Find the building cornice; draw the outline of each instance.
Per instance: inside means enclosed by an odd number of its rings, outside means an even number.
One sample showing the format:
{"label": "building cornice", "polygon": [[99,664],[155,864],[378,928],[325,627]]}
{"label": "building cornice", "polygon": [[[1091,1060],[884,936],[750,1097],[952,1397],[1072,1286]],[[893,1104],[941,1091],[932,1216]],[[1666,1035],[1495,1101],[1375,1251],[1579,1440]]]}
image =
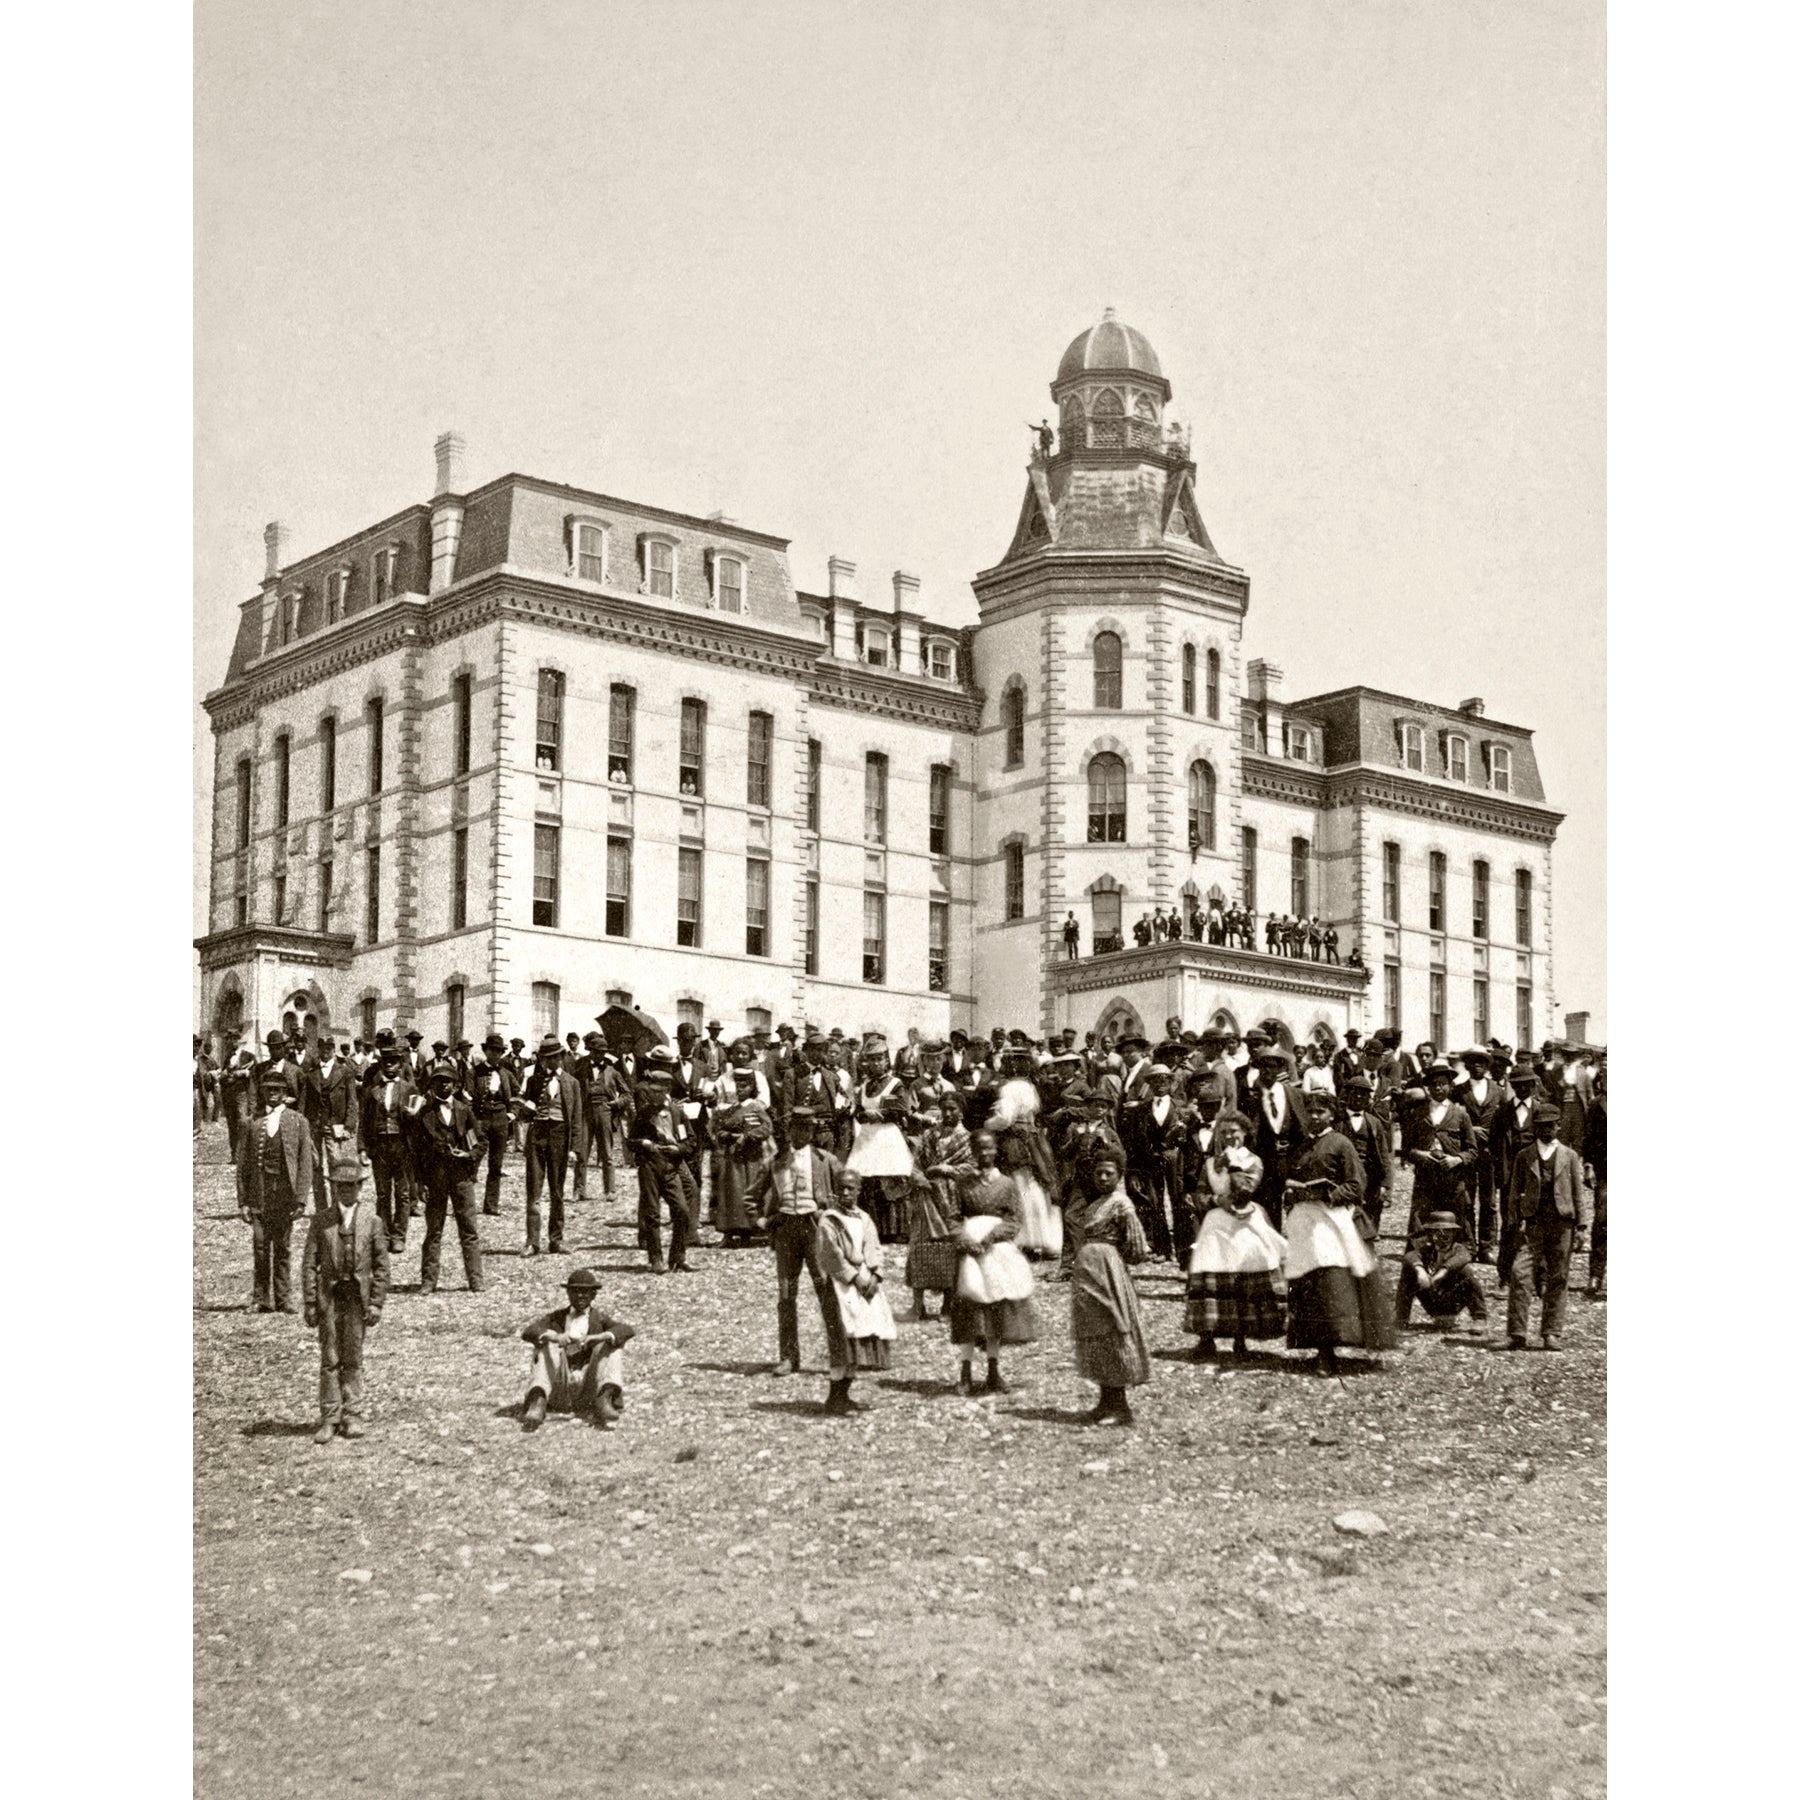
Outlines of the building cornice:
{"label": "building cornice", "polygon": [[1184,939],[1087,957],[1078,961],[1054,961],[1048,965],[1047,976],[1054,991],[1081,992],[1122,988],[1132,983],[1190,971],[1215,980],[1331,999],[1359,997],[1371,981],[1369,969],[1274,956]]}
{"label": "building cornice", "polygon": [[1326,777],[1322,771],[1293,759],[1273,757],[1265,753],[1240,749],[1239,760],[1242,773],[1243,792],[1246,797],[1273,799],[1316,808],[1325,801]]}
{"label": "building cornice", "polygon": [[1479,830],[1490,831],[1545,845],[1552,843],[1565,815],[1537,802],[1506,798],[1462,784],[1425,779],[1411,773],[1364,764],[1335,767],[1324,774],[1324,805],[1331,807],[1365,805]]}
{"label": "building cornice", "polygon": [[272,954],[290,962],[348,969],[355,949],[355,938],[348,933],[325,933],[264,923],[252,923],[217,931],[193,940],[204,971],[241,964],[263,954]]}
{"label": "building cornice", "polygon": [[1118,550],[1057,548],[1035,551],[977,574],[972,582],[984,624],[1053,600],[1078,600],[1091,594],[1095,586],[1141,588],[1146,603],[1174,596],[1221,604],[1241,615],[1248,607],[1250,582],[1245,572],[1230,566],[1151,547]]}
{"label": "building cornice", "polygon": [[970,732],[979,729],[982,701],[981,693],[948,684],[821,656],[809,675],[809,699],[819,704],[875,714],[908,722]]}

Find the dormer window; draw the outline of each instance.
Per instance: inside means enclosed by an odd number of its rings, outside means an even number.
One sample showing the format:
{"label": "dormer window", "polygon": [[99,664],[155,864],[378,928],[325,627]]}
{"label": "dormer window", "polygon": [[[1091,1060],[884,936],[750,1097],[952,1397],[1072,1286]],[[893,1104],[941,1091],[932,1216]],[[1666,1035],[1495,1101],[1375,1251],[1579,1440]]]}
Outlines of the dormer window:
{"label": "dormer window", "polygon": [[1449,779],[1461,782],[1468,781],[1468,739],[1461,734],[1447,734],[1445,742],[1445,766]]}
{"label": "dormer window", "polygon": [[569,530],[570,574],[577,579],[596,584],[604,583],[606,576],[607,529],[599,522],[571,519]]}
{"label": "dormer window", "polygon": [[713,605],[723,613],[742,614],[745,609],[746,566],[742,558],[726,555],[711,555]]}
{"label": "dormer window", "polygon": [[389,546],[376,551],[371,561],[371,582],[372,604],[378,605],[389,599],[394,592],[398,553],[398,546]]}
{"label": "dormer window", "polygon": [[1494,792],[1507,793],[1512,792],[1512,776],[1511,753],[1509,748],[1496,744],[1487,746],[1489,774],[1489,786]]}
{"label": "dormer window", "polygon": [[282,596],[278,606],[278,643],[284,646],[291,643],[299,634],[300,614],[304,591],[296,589]]}
{"label": "dormer window", "polygon": [[1423,773],[1424,765],[1423,742],[1423,728],[1415,723],[1403,723],[1399,726],[1400,758],[1402,768]]}
{"label": "dormer window", "polygon": [[891,648],[890,634],[885,627],[859,626],[860,660],[869,666],[884,668],[890,666]]}
{"label": "dormer window", "polygon": [[1313,734],[1309,728],[1288,723],[1284,728],[1287,741],[1287,753],[1290,759],[1305,762],[1313,762]]}
{"label": "dormer window", "polygon": [[647,534],[640,538],[640,551],[642,567],[642,592],[655,597],[673,598],[675,593],[676,545],[672,538]]}
{"label": "dormer window", "polygon": [[955,681],[955,648],[950,642],[940,639],[932,639],[927,646],[927,672],[932,678],[944,681]]}
{"label": "dormer window", "polygon": [[330,572],[325,579],[326,623],[333,624],[339,622],[345,615],[350,575],[348,567],[340,567]]}

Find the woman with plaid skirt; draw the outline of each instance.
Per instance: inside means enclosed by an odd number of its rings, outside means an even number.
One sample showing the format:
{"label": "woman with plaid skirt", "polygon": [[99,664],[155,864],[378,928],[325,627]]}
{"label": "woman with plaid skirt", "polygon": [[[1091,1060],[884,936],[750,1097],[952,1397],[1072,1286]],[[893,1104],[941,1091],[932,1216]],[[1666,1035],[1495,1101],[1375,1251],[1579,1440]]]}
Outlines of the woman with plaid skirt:
{"label": "woman with plaid skirt", "polygon": [[1134,1421],[1126,1389],[1148,1382],[1150,1370],[1139,1303],[1125,1264],[1144,1261],[1149,1248],[1136,1209],[1121,1188],[1123,1173],[1120,1159],[1106,1150],[1093,1156],[1088,1171],[1091,1196],[1067,1222],[1077,1242],[1071,1279],[1071,1326],[1077,1374],[1099,1386],[1101,1394],[1091,1422],[1107,1425],[1129,1425]]}
{"label": "woman with plaid skirt", "polygon": [[910,1203],[906,1282],[913,1295],[913,1318],[926,1318],[926,1293],[943,1294],[946,1308],[956,1280],[956,1236],[960,1222],[956,1184],[977,1174],[968,1132],[962,1126],[963,1103],[961,1094],[952,1088],[921,1102],[918,1116],[924,1128],[916,1152],[921,1171],[915,1178]]}
{"label": "woman with plaid skirt", "polygon": [[1249,1123],[1238,1113],[1223,1113],[1214,1123],[1211,1145],[1202,1165],[1201,1191],[1208,1205],[1189,1260],[1185,1329],[1199,1338],[1192,1355],[1203,1361],[1216,1355],[1216,1339],[1231,1336],[1235,1355],[1246,1355],[1246,1339],[1284,1336],[1287,1327],[1286,1286],[1283,1270],[1285,1239],[1273,1229],[1255,1196],[1262,1179],[1262,1161],[1246,1147]]}

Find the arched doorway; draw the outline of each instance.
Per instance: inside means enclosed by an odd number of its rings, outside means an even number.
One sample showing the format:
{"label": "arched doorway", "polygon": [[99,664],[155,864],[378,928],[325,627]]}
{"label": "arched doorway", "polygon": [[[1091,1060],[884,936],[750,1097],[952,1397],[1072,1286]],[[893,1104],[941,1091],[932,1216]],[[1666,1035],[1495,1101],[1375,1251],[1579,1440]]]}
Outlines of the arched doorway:
{"label": "arched doorway", "polygon": [[1323,1048],[1329,1053],[1335,1051],[1337,1044],[1336,1034],[1328,1022],[1320,1021],[1314,1025],[1309,1034],[1309,1043]]}
{"label": "arched doorway", "polygon": [[1115,1043],[1122,1037],[1128,1035],[1145,1036],[1143,1022],[1135,1007],[1122,998],[1115,998],[1103,1011],[1095,1029],[1101,1039],[1109,1038]]}
{"label": "arched doorway", "polygon": [[1242,1037],[1239,1024],[1234,1014],[1228,1009],[1221,1008],[1215,1012],[1209,1023],[1209,1028],[1233,1038]]}
{"label": "arched doorway", "polygon": [[211,1023],[215,1049],[221,1060],[225,1059],[242,1039],[245,1027],[243,992],[235,974],[228,974],[222,982],[214,1000]]}

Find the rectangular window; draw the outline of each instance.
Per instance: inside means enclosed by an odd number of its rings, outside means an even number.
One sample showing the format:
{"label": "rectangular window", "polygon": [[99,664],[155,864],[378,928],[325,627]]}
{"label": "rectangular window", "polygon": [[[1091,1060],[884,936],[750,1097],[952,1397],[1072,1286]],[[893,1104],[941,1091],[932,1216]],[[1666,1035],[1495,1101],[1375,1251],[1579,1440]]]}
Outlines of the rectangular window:
{"label": "rectangular window", "polygon": [[[1429,859],[1428,928],[1433,933],[1445,932],[1447,871],[1446,857],[1442,853],[1432,852]],[[1433,1041],[1441,1045],[1445,1040],[1434,1036]]]}
{"label": "rectangular window", "polygon": [[822,746],[819,740],[809,738],[807,748],[807,767],[805,801],[806,813],[806,829],[816,835],[820,830]]}
{"label": "rectangular window", "polygon": [[718,609],[722,612],[740,614],[744,611],[744,564],[736,558],[722,557],[715,562]]}
{"label": "rectangular window", "polygon": [[635,690],[628,685],[615,684],[610,688],[609,709],[608,774],[609,781],[627,784],[632,780],[635,727]]}
{"label": "rectangular window", "polygon": [[235,799],[236,815],[235,842],[240,851],[248,847],[251,840],[252,765],[249,758],[240,758],[236,765]]}
{"label": "rectangular window", "polygon": [[287,877],[284,869],[277,869],[273,877],[273,912],[274,922],[278,925],[286,923],[286,911]]}
{"label": "rectangular window", "polygon": [[1532,988],[1529,984],[1522,983],[1517,986],[1516,1001],[1516,1027],[1517,1043],[1521,1050],[1533,1042],[1533,1021]]}
{"label": "rectangular window", "polygon": [[1092,945],[1095,954],[1122,949],[1122,924],[1123,904],[1122,893],[1116,889],[1094,891],[1092,898],[1093,936]]}
{"label": "rectangular window", "polygon": [[453,677],[451,687],[453,714],[453,772],[459,776],[469,774],[471,766],[472,742],[472,676],[466,672]]}
{"label": "rectangular window", "polygon": [[607,989],[605,996],[605,1002],[607,1006],[615,1006],[630,1007],[633,1003],[633,997],[630,990],[618,989]]}
{"label": "rectangular window", "polygon": [[1022,688],[1009,688],[1003,699],[1005,767],[1009,769],[1023,766],[1025,751],[1025,698]]}
{"label": "rectangular window", "polygon": [[1488,979],[1483,976],[1476,976],[1473,981],[1473,1041],[1478,1044],[1485,1044],[1490,1037],[1491,1028]]}
{"label": "rectangular window", "polygon": [[1403,724],[1401,728],[1401,762],[1405,769],[1422,772],[1424,767],[1423,742],[1423,729],[1417,724]]}
{"label": "rectangular window", "polygon": [[1296,837],[1291,840],[1290,877],[1290,911],[1296,918],[1304,918],[1310,914],[1310,846],[1307,839]]}
{"label": "rectangular window", "polygon": [[1383,843],[1382,918],[1389,923],[1398,924],[1401,918],[1400,904],[1400,844],[1391,841]]}
{"label": "rectangular window", "polygon": [[804,972],[810,976],[818,975],[819,897],[818,880],[809,878],[804,885]]}
{"label": "rectangular window", "polygon": [[453,1050],[465,1035],[465,1019],[466,989],[461,982],[452,982],[446,986],[446,1025],[445,1036]]}
{"label": "rectangular window", "polygon": [[534,862],[533,925],[540,927],[556,928],[558,924],[559,900],[560,827],[538,823],[534,830]]}
{"label": "rectangular window", "polygon": [[1290,759],[1308,762],[1313,761],[1312,734],[1309,728],[1292,725],[1285,727],[1288,743],[1288,755]]}
{"label": "rectangular window", "polygon": [[[249,903],[247,891],[240,885],[234,894],[234,912],[236,925],[242,926],[248,923],[249,913]],[[243,877],[241,868],[237,879],[242,882]]]}
{"label": "rectangular window", "polygon": [[330,930],[330,914],[332,899],[334,867],[331,857],[324,857],[319,864],[319,920],[318,929],[322,932]]}
{"label": "rectangular window", "polygon": [[348,590],[349,570],[335,570],[328,574],[325,581],[326,609],[326,623],[331,624],[339,622],[344,616]]}
{"label": "rectangular window", "polygon": [[1221,717],[1221,659],[1218,651],[1210,649],[1207,653],[1207,717],[1216,721]]}
{"label": "rectangular window", "polygon": [[704,764],[706,709],[704,702],[689,698],[681,701],[679,761],[679,791],[685,797],[701,797],[704,793]]}
{"label": "rectangular window", "polygon": [[1260,722],[1257,715],[1253,709],[1247,707],[1240,715],[1241,748],[1253,752],[1258,749],[1260,737]]}
{"label": "rectangular window", "polygon": [[752,856],[746,861],[746,926],[745,949],[747,955],[764,956],[769,955],[770,863],[766,858]]}
{"label": "rectangular window", "polygon": [[1195,712],[1197,700],[1197,654],[1193,645],[1185,645],[1182,650],[1181,669],[1181,709],[1183,713],[1191,715]]}
{"label": "rectangular window", "polygon": [[558,1037],[560,1028],[560,986],[552,982],[534,982],[532,986],[532,1023],[534,1040],[541,1042],[545,1037]]}
{"label": "rectangular window", "polygon": [[749,714],[747,740],[747,805],[767,809],[770,805],[770,769],[773,747],[773,717],[766,712],[754,711]]}
{"label": "rectangular window", "polygon": [[1507,793],[1512,792],[1510,749],[1496,745],[1489,748],[1490,787],[1496,792]]}
{"label": "rectangular window", "polygon": [[1245,909],[1254,912],[1257,906],[1257,858],[1258,834],[1254,828],[1244,827],[1242,831],[1242,867],[1241,871],[1242,903]]}
{"label": "rectangular window", "polygon": [[[1529,870],[1519,869],[1515,877],[1515,942],[1522,947],[1529,947],[1532,941],[1532,876]],[[1525,1040],[1521,1040],[1520,1048],[1524,1047]]]}
{"label": "rectangular window", "polygon": [[631,928],[632,861],[632,838],[627,834],[613,833],[607,838],[607,878],[605,924],[605,934],[614,937],[629,937]]}
{"label": "rectangular window", "polygon": [[701,1032],[705,1016],[705,1007],[702,1001],[694,999],[682,999],[677,1002],[677,1025],[688,1024],[697,1035]]}
{"label": "rectangular window", "polygon": [[950,802],[951,770],[948,766],[939,764],[930,769],[928,844],[929,852],[934,855],[947,855]]}
{"label": "rectangular window", "polygon": [[1008,922],[1023,919],[1025,911],[1024,845],[1013,843],[1003,847],[1004,881],[1004,918]]}
{"label": "rectangular window", "polygon": [[865,983],[880,984],[885,983],[885,954],[886,946],[885,911],[886,895],[879,892],[865,891],[863,897],[863,979]]}
{"label": "rectangular window", "polygon": [[467,827],[457,827],[451,833],[451,925],[454,930],[463,930],[468,924],[468,853],[469,835]]}
{"label": "rectangular window", "polygon": [[326,716],[320,720],[320,790],[321,812],[328,814],[334,810],[336,797],[337,725],[335,716]]}
{"label": "rectangular window", "polygon": [[947,902],[932,901],[929,906],[928,931],[928,989],[933,992],[948,992],[948,965],[949,907]]}
{"label": "rectangular window", "polygon": [[380,896],[381,880],[381,851],[379,845],[371,845],[365,851],[365,905],[364,938],[366,944],[372,945],[380,941],[381,913]]}
{"label": "rectangular window", "polygon": [[1432,1042],[1440,1047],[1448,1043],[1446,1019],[1446,977],[1443,972],[1434,970],[1430,975],[1430,1033]]}
{"label": "rectangular window", "polygon": [[[1489,864],[1478,859],[1473,865],[1472,934],[1476,939],[1486,939],[1489,935]],[[1480,1034],[1485,1042],[1486,1032]]]}
{"label": "rectangular window", "polygon": [[745,1015],[746,1028],[752,1036],[761,1036],[766,1038],[772,1030],[773,1022],[773,1015],[768,1009],[757,1007],[747,1007]]}
{"label": "rectangular window", "polygon": [[1388,960],[1384,966],[1384,1026],[1394,1029],[1401,1029],[1401,964],[1396,960]]}
{"label": "rectangular window", "polygon": [[393,591],[393,575],[397,552],[391,549],[384,549],[376,552],[371,561],[371,580],[372,604],[380,605],[390,598]]}
{"label": "rectangular window", "polygon": [[373,797],[382,791],[384,780],[384,700],[377,696],[369,699],[365,707],[365,723],[368,736],[368,792]]}
{"label": "rectangular window", "polygon": [[373,1047],[377,1029],[377,1001],[372,997],[365,997],[359,1003],[359,1014],[361,1035],[365,1046]]}
{"label": "rectangular window", "polygon": [[700,947],[702,940],[702,851],[684,847],[678,851],[677,944],[683,947]]}
{"label": "rectangular window", "polygon": [[646,562],[648,589],[653,596],[672,598],[674,590],[675,552],[671,544],[651,539],[646,545],[647,555]]}
{"label": "rectangular window", "polygon": [[1447,770],[1450,779],[1466,783],[1468,777],[1468,740],[1458,735],[1451,735],[1447,741]]}
{"label": "rectangular window", "polygon": [[869,753],[865,761],[865,843],[884,846],[887,841],[887,757],[879,753]]}
{"label": "rectangular window", "polygon": [[290,814],[290,738],[284,733],[276,737],[274,747],[275,771],[275,824],[278,829],[288,826]]}
{"label": "rectangular window", "polygon": [[943,640],[935,639],[930,642],[927,652],[928,673],[932,678],[944,681],[955,680],[954,646]]}
{"label": "rectangular window", "polygon": [[605,531],[600,525],[578,523],[575,527],[575,573],[579,579],[595,583],[603,583],[605,576]]}
{"label": "rectangular window", "polygon": [[881,628],[860,628],[862,636],[862,659],[868,666],[887,667],[890,659],[890,640],[888,632]]}
{"label": "rectangular window", "polygon": [[541,669],[538,678],[536,766],[539,770],[556,771],[561,768],[565,677],[559,670]]}

